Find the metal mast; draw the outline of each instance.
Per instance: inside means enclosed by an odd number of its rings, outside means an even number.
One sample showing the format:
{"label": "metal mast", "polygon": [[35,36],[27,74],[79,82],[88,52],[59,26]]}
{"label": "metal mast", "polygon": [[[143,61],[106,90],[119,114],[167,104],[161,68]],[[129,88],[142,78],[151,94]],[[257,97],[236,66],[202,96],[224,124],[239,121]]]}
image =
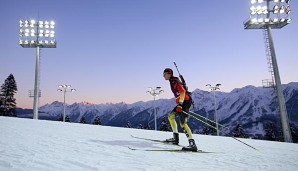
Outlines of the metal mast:
{"label": "metal mast", "polygon": [[[267,53],[268,59],[269,71],[271,71],[271,65],[272,65],[274,80],[272,77],[272,82],[268,85],[272,85],[276,90],[279,105],[281,121],[284,139],[285,142],[292,142],[292,138],[289,125],[289,121],[286,107],[285,103],[285,99],[283,94],[279,72],[274,45],[271,29],[280,29],[285,26],[289,24],[291,20],[289,14],[291,10],[289,4],[290,0],[250,0],[253,5],[250,9],[251,13],[250,18],[244,22],[244,29],[264,29],[265,41],[265,45],[267,49]],[[270,18],[270,13],[274,14],[274,19]],[[272,6],[269,5],[272,1]]]}

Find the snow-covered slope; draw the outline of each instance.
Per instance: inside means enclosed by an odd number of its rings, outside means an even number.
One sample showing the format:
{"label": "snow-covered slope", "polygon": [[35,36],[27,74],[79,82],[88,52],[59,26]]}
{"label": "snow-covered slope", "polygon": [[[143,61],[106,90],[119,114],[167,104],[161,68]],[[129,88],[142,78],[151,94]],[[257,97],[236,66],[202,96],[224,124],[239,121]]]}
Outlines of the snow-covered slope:
{"label": "snow-covered slope", "polygon": [[[239,139],[259,149],[261,151],[256,151],[229,137],[222,137],[198,135],[193,135],[200,149],[214,153],[181,153],[165,152],[133,151],[126,147],[132,147],[144,149],[176,149],[176,146],[162,144],[154,142],[132,138],[131,135],[149,138],[160,139],[164,139],[171,136],[171,133],[148,130],[144,130],[80,124],[16,118],[0,117],[0,170],[6,171],[15,170],[73,170],[111,170],[109,171],[120,170],[149,170],[159,171],[172,170],[230,170],[268,170],[272,171],[289,170],[297,171],[298,165],[297,161],[298,155],[298,145],[294,144],[256,140]],[[186,136],[180,133],[181,144],[187,145]]]}

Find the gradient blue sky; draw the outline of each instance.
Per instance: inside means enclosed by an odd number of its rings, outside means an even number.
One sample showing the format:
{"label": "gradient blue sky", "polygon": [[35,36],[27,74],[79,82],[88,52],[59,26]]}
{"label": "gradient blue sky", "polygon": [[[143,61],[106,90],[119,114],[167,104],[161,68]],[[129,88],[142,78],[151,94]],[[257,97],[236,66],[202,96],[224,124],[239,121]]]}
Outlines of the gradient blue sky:
{"label": "gradient blue sky", "polygon": [[[167,91],[159,98],[168,98],[173,97],[168,82],[163,79],[162,74],[164,68],[169,67],[174,68],[173,61],[177,63],[191,90],[198,89],[207,90],[206,84],[222,83],[221,90],[227,92],[248,85],[262,86],[262,79],[271,78],[267,66],[262,30],[244,30],[243,21],[249,17],[250,0],[226,0],[222,1],[182,0],[72,0],[65,1],[57,0],[47,1],[27,0],[0,0],[1,37],[0,46],[0,82],[1,86],[10,73],[14,74],[18,87],[16,98],[18,107],[33,108],[33,98],[28,98],[28,89],[33,91],[36,49],[22,48],[18,43],[19,20],[26,20],[37,19],[39,13],[40,20],[56,20],[56,38],[58,45],[56,49],[41,49],[41,78],[40,87],[42,94],[40,106],[57,100],[62,101],[63,96],[57,89],[59,84],[71,84],[77,91],[67,95],[67,103],[87,101],[95,103],[120,102],[132,103],[138,101],[147,101],[153,98],[146,93],[148,86],[160,86]],[[297,82],[298,78],[298,33],[298,1],[291,1],[292,16],[292,23],[280,30],[273,30],[273,35],[282,83]]]}

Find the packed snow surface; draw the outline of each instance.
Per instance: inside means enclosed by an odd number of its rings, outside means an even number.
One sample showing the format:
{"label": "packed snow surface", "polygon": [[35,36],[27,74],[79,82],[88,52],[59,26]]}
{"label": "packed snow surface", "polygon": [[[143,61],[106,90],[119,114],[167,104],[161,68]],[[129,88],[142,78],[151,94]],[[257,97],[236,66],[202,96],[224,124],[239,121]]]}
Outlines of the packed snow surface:
{"label": "packed snow surface", "polygon": [[[297,170],[298,166],[298,144],[263,141],[259,140],[239,139],[242,141],[260,150],[258,151],[254,150],[230,137],[223,137],[200,135],[193,135],[198,147],[202,150],[215,153],[193,153],[189,152],[185,153],[168,152],[136,151],[130,150],[128,147],[143,149],[176,149],[181,147],[133,138],[131,135],[147,138],[158,139],[162,140],[172,136],[172,132],[164,132],[156,131],[113,127],[72,123],[66,123],[51,121],[25,119],[4,117],[0,117],[0,170],[6,171],[13,170],[104,170],[114,171],[115,170],[149,170],[158,171],[175,170],[179,171],[186,170],[192,171],[201,170],[267,170],[274,171]],[[180,132],[180,145],[188,145],[187,140],[185,135]]]}

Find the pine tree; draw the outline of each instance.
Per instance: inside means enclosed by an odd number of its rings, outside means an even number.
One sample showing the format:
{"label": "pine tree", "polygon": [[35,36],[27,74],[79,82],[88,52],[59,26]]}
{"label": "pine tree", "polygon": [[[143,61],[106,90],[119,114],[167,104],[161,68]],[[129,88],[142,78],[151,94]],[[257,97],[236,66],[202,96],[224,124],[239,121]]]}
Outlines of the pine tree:
{"label": "pine tree", "polygon": [[0,116],[4,115],[3,114],[3,111],[1,105],[2,107],[3,101],[2,103],[3,99],[1,93],[0,96]]}
{"label": "pine tree", "polygon": [[65,118],[65,122],[71,122],[69,115],[68,114]]}
{"label": "pine tree", "polygon": [[151,128],[149,123],[148,122],[144,129],[150,130]]}
{"label": "pine tree", "polygon": [[213,128],[209,126],[210,124],[211,126],[216,127],[216,124],[212,122],[207,122],[209,125],[207,125],[204,127],[201,133],[201,134],[206,135],[216,135],[217,133],[216,129]]}
{"label": "pine tree", "polygon": [[166,118],[167,117],[163,116],[162,121],[160,125],[160,131],[170,131],[169,126],[166,120]]}
{"label": "pine tree", "polygon": [[80,123],[85,124],[86,122],[86,120],[84,116],[80,119]]}
{"label": "pine tree", "polygon": [[[63,114],[60,114],[60,115],[57,120],[58,121],[64,122],[63,121]],[[69,115],[66,115],[65,120],[65,122],[71,122],[70,119]]]}
{"label": "pine tree", "polygon": [[265,138],[264,136],[265,140],[275,141],[276,139],[276,137],[274,133],[274,126],[273,122],[270,122],[266,124],[265,131]]}
{"label": "pine tree", "polygon": [[210,130],[209,132],[209,127],[207,126],[205,126],[200,134],[206,135],[210,135],[209,134]]}
{"label": "pine tree", "polygon": [[95,125],[102,125],[101,122],[100,117],[98,116],[96,116],[93,123]]}
{"label": "pine tree", "polygon": [[7,116],[15,116],[16,118],[16,100],[14,97],[14,96],[17,91],[17,85],[13,75],[11,73],[7,78],[4,83],[1,87],[0,98],[1,103],[0,108],[0,115]]}
{"label": "pine tree", "polygon": [[234,131],[233,130],[233,135],[234,137],[245,138],[247,137],[246,133],[245,133],[243,128],[242,128],[241,124],[238,123]]}
{"label": "pine tree", "polygon": [[283,132],[282,127],[279,127],[278,131],[277,135],[278,133],[278,135],[276,139],[276,141],[284,142]]}
{"label": "pine tree", "polygon": [[60,115],[57,120],[58,121],[63,121],[63,114],[60,114]]}
{"label": "pine tree", "polygon": [[141,124],[139,124],[137,128],[138,129],[144,129],[143,125]]}
{"label": "pine tree", "polygon": [[293,142],[296,143],[298,143],[298,134],[297,129],[293,123],[290,123],[290,128]]}
{"label": "pine tree", "polygon": [[132,126],[129,120],[126,125],[127,128],[132,128]]}

